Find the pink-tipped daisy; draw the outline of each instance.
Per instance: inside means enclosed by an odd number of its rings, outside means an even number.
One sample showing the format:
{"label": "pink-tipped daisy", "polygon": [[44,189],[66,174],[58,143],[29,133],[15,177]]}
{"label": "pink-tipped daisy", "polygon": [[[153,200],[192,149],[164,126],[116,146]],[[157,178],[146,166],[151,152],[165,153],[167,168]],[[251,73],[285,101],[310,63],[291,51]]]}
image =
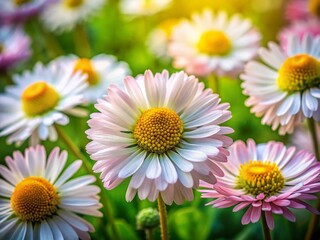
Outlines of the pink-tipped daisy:
{"label": "pink-tipped daisy", "polygon": [[254,29],[248,19],[243,19],[238,15],[233,15],[229,20],[226,12],[220,12],[214,15],[211,10],[206,10],[201,14],[194,14],[191,20],[180,21],[182,22],[174,28],[171,42],[169,46],[169,53],[174,60],[174,66],[178,68],[182,68],[188,73],[198,76],[206,76],[212,74],[219,76],[228,76],[235,77],[240,73],[243,68],[244,63],[250,60],[255,56],[260,43],[260,33]]}
{"label": "pink-tipped daisy", "polygon": [[61,57],[53,61],[59,64],[68,71],[72,70],[74,73],[78,71],[86,75],[86,81],[89,86],[83,93],[84,98],[89,102],[95,103],[97,98],[101,97],[105,93],[105,89],[112,83],[122,83],[124,77],[128,75],[130,72],[128,64],[124,62],[118,62],[114,56],[102,54],[99,54],[90,59],[86,58],[80,58],[76,56],[72,55]]}
{"label": "pink-tipped daisy", "polygon": [[0,136],[8,136],[6,142],[20,144],[30,137],[30,141],[33,146],[41,140],[46,140],[55,141],[57,138],[57,133],[53,124],[65,125],[69,123],[69,117],[65,114],[70,114],[76,116],[86,116],[87,112],[77,106],[84,103],[82,92],[87,88],[86,77],[79,72],[75,73],[71,69],[67,71],[56,64],[51,64],[47,66],[38,63],[32,71],[26,71],[19,75],[14,75],[13,78],[15,85],[6,87],[4,94],[0,94]]}
{"label": "pink-tipped daisy", "polygon": [[305,20],[310,18],[311,17],[315,17],[320,18],[320,1],[318,0],[290,0],[288,4],[286,10],[286,15],[287,19],[293,22],[297,21],[298,20]]}
{"label": "pink-tipped daisy", "polygon": [[270,142],[263,144],[256,145],[253,140],[247,140],[247,147],[244,142],[240,141],[235,142],[230,148],[230,155],[227,163],[221,165],[225,173],[225,177],[218,177],[217,183],[213,185],[203,182],[200,185],[206,189],[200,190],[203,198],[212,198],[216,199],[207,204],[219,208],[225,208],[234,206],[233,211],[236,212],[247,207],[247,209],[242,218],[242,224],[255,223],[260,219],[262,213],[264,213],[268,227],[274,229],[274,221],[273,214],[280,214],[290,221],[295,221],[296,218],[289,208],[306,209],[314,213],[319,213],[314,208],[304,201],[317,199],[316,193],[320,191],[320,179],[319,175],[320,167],[320,163],[315,159],[314,155],[303,150],[297,152],[295,147],[286,148],[281,142]]}
{"label": "pink-tipped daisy", "polygon": [[113,84],[108,89],[104,99],[99,99],[95,106],[100,112],[92,114],[88,123],[90,127],[86,132],[91,141],[87,146],[87,151],[96,162],[93,168],[94,172],[101,172],[101,178],[106,189],[112,189],[129,177],[130,181],[126,196],[127,201],[131,201],[137,193],[140,199],[148,199],[153,202],[160,193],[166,205],[174,202],[181,205],[185,199],[190,201],[194,198],[192,189],[198,187],[200,178],[215,184],[217,174],[222,177],[223,173],[215,162],[226,161],[226,156],[229,152],[224,148],[231,144],[232,140],[224,135],[233,132],[232,128],[218,126],[230,118],[229,104],[219,104],[220,100],[217,94],[213,94],[211,89],[204,90],[204,84],[199,82],[194,76],[189,76],[182,72],[169,75],[167,71],[153,75],[148,69],[144,75],[137,78],[127,77],[124,82],[125,90]]}
{"label": "pink-tipped daisy", "polygon": [[92,184],[96,180],[94,176],[88,175],[69,180],[78,170],[82,164],[82,160],[75,160],[64,172],[63,169],[67,160],[67,151],[60,152],[58,147],[52,150],[47,159],[45,148],[40,145],[26,149],[24,156],[20,151],[15,151],[12,157],[5,158],[8,167],[0,165],[0,181],[1,185],[0,192],[0,239],[37,239],[42,240],[65,239],[90,239],[89,232],[94,232],[94,227],[87,221],[77,214],[101,217],[102,215],[99,210],[102,206],[99,202],[99,195],[100,189]]}
{"label": "pink-tipped daisy", "polygon": [[288,133],[292,133],[296,125],[300,124],[305,118],[313,118],[317,121],[320,121],[320,35],[313,37],[307,33],[300,41],[300,36],[294,35],[289,36],[287,50],[282,49],[275,43],[269,43],[269,49],[261,48],[259,54],[264,63],[253,61],[248,63],[245,67],[245,72],[240,77],[244,82],[242,83],[243,93],[249,96],[246,105],[252,107],[251,111],[259,117],[263,116],[262,121],[263,124],[272,125],[273,130],[278,128],[281,135]]}

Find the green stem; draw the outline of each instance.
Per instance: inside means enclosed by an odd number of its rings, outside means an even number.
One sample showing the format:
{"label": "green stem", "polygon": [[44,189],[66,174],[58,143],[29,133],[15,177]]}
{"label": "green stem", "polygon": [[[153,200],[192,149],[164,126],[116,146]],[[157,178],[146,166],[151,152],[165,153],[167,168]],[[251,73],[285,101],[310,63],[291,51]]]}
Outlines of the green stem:
{"label": "green stem", "polygon": [[264,237],[265,240],[271,240],[271,236],[269,227],[267,225],[265,213],[263,210],[262,213],[261,219]]}
{"label": "green stem", "polygon": [[166,206],[160,194],[159,193],[158,200],[158,208],[160,216],[160,221],[161,235],[161,239],[163,240],[167,240],[169,239],[168,234],[167,219],[167,215]]}
{"label": "green stem", "polygon": [[146,239],[149,240],[153,240],[153,229],[145,229]]}
{"label": "green stem", "polygon": [[80,57],[90,57],[91,53],[91,50],[89,41],[88,37],[87,32],[83,24],[77,24],[74,30],[74,41],[77,52]]}
{"label": "green stem", "polygon": [[[83,165],[88,174],[93,174],[92,168],[90,163],[88,160],[80,150],[74,143],[71,139],[63,130],[59,125],[55,125],[56,130],[58,134],[58,135],[64,142],[75,156],[80,159],[84,161],[84,165]],[[104,218],[105,223],[109,222],[110,225],[113,232],[114,238],[115,239],[120,239],[119,236],[118,232],[115,225],[113,216],[112,216],[109,204],[107,199],[104,193],[104,187],[100,179],[97,182],[101,190],[101,195],[100,193],[101,201],[103,204],[103,209],[105,213]]]}
{"label": "green stem", "polygon": [[212,89],[214,93],[220,94],[219,93],[219,89],[220,91],[219,86],[220,88],[219,83],[219,78],[213,74],[209,75],[207,80],[208,82],[208,87]]}
{"label": "green stem", "polygon": [[60,45],[56,38],[53,34],[42,27],[41,24],[36,24],[38,25],[38,29],[40,30],[45,41],[45,44],[47,49],[52,57],[56,57],[64,54],[64,51]]}
{"label": "green stem", "polygon": [[[318,161],[320,161],[319,146],[318,138],[317,137],[317,133],[316,124],[313,118],[308,118],[308,124],[312,140],[314,149],[315,155]],[[313,214],[309,223],[308,229],[305,238],[305,240],[308,240],[315,239],[313,238],[316,232],[319,220],[319,215],[315,214]],[[319,211],[320,211],[320,196],[318,193],[318,197],[316,209]]]}

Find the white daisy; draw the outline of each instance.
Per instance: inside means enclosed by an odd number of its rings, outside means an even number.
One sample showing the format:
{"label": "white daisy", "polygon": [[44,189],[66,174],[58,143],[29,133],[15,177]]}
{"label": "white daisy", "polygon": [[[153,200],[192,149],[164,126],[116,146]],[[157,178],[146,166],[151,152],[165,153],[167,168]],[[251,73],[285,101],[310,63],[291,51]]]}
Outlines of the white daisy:
{"label": "white daisy", "polygon": [[59,32],[68,31],[72,30],[78,23],[85,20],[96,11],[100,9],[102,5],[105,1],[103,0],[58,0],[48,6],[43,10],[41,14],[41,18],[48,29]]}
{"label": "white daisy", "polygon": [[174,66],[178,68],[183,68],[187,73],[194,74],[198,76],[206,76],[212,74],[219,76],[227,75],[233,77],[237,76],[243,68],[244,63],[253,58],[256,54],[260,41],[261,36],[253,27],[248,19],[244,20],[238,15],[233,15],[229,20],[226,12],[220,12],[214,15],[211,10],[206,10],[201,14],[194,14],[191,20],[184,20],[179,25],[174,28],[171,42],[169,46],[169,54],[174,58]]}
{"label": "white daisy", "polygon": [[31,147],[25,150],[25,156],[18,151],[14,152],[12,157],[5,157],[8,168],[4,166],[0,165],[0,181],[1,185],[0,192],[0,238],[21,240],[26,239],[51,240],[56,239],[90,239],[88,232],[93,232],[94,228],[91,224],[76,214],[81,214],[99,217],[103,215],[97,210],[103,206],[99,203],[99,194],[100,190],[97,186],[91,185],[96,180],[94,176],[88,175],[67,181],[78,171],[83,161],[79,160],[74,161],[64,172],[62,171],[67,161],[67,151],[60,152],[58,146],[52,151],[47,159],[44,146]]}
{"label": "white daisy", "polygon": [[296,125],[300,123],[306,118],[313,118],[319,122],[320,116],[320,36],[313,37],[307,33],[302,39],[297,35],[293,35],[289,36],[286,50],[281,49],[276,43],[269,43],[269,49],[261,48],[259,54],[264,63],[253,61],[248,63],[245,68],[245,73],[241,75],[242,82],[243,92],[250,97],[246,102],[246,106],[252,106],[251,111],[259,117],[263,115],[262,124],[272,125],[272,129],[276,130],[280,125],[279,134],[292,133]]}
{"label": "white daisy", "polygon": [[124,77],[130,73],[129,67],[127,63],[123,62],[117,62],[117,60],[114,56],[101,54],[90,59],[84,58],[80,58],[76,56],[72,55],[64,57],[59,58],[54,61],[61,65],[61,67],[65,67],[68,72],[70,69],[74,72],[79,71],[83,73],[87,76],[86,80],[89,86],[83,93],[85,100],[95,103],[97,98],[101,97],[105,92],[107,88],[111,83],[115,83],[119,84],[123,81]]}
{"label": "white daisy", "polygon": [[16,142],[18,145],[31,136],[31,144],[33,145],[39,142],[39,139],[44,140],[48,139],[54,142],[57,138],[57,134],[53,124],[65,125],[68,124],[69,120],[65,113],[77,116],[86,116],[86,111],[75,107],[84,102],[83,97],[81,93],[87,88],[86,77],[79,72],[73,73],[71,68],[68,72],[54,64],[44,66],[39,63],[35,67],[33,71],[26,71],[19,75],[14,75],[13,80],[16,85],[7,87],[4,94],[0,94],[0,136],[4,136],[9,135],[6,142],[11,143]]}
{"label": "white daisy", "polygon": [[122,13],[130,15],[151,15],[163,10],[164,9],[168,7],[168,5],[173,1],[171,0],[121,0],[120,4],[120,8],[122,12]]}

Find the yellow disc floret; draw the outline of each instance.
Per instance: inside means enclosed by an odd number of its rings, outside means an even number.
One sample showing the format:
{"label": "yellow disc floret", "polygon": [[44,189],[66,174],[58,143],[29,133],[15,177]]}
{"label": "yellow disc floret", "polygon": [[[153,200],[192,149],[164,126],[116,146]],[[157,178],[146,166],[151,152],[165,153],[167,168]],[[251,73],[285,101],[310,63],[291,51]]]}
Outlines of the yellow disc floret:
{"label": "yellow disc floret", "polygon": [[308,7],[309,7],[309,11],[315,16],[320,17],[320,0],[309,0]]}
{"label": "yellow disc floret", "polygon": [[31,0],[13,0],[13,2],[16,6],[20,6],[25,4],[31,2]]}
{"label": "yellow disc floret", "polygon": [[165,108],[153,108],[143,112],[134,128],[133,134],[137,142],[138,146],[149,152],[156,153],[163,153],[169,150],[174,148],[180,141],[183,130],[183,123],[179,116],[173,111],[169,109]]}
{"label": "yellow disc floret", "polygon": [[74,68],[74,72],[79,71],[80,71],[85,74],[87,74],[87,79],[86,79],[89,85],[96,85],[99,81],[98,77],[94,69],[90,60],[91,59],[84,58],[80,58],[75,64]]}
{"label": "yellow disc floret", "polygon": [[59,101],[59,95],[55,89],[44,81],[39,81],[30,85],[23,91],[22,96],[22,107],[24,111],[27,116],[35,116],[43,114],[47,112],[55,107]]}
{"label": "yellow disc floret", "polygon": [[279,192],[284,186],[285,180],[283,176],[276,163],[271,162],[253,161],[251,160],[248,162],[240,165],[238,180],[238,188],[242,189],[248,194],[255,196],[259,195],[260,193],[264,193],[265,197],[271,196]]}
{"label": "yellow disc floret", "polygon": [[83,4],[84,0],[64,0],[65,5],[70,8],[76,8]]}
{"label": "yellow disc floret", "polygon": [[313,57],[306,54],[300,54],[289,58],[284,62],[279,71],[279,76],[277,82],[280,89],[284,91],[291,92],[301,91],[305,90],[309,88],[315,87],[320,85],[320,62]]}
{"label": "yellow disc floret", "polygon": [[199,40],[197,45],[199,52],[210,55],[226,55],[231,49],[231,44],[229,38],[222,31],[216,30],[210,30],[212,31],[207,31],[202,34]]}
{"label": "yellow disc floret", "polygon": [[42,177],[37,177],[31,176],[26,178],[17,184],[13,192],[10,200],[12,208],[15,214],[23,221],[27,221],[36,222],[44,220],[50,217],[56,213],[58,209],[59,197],[55,188],[51,183]]}

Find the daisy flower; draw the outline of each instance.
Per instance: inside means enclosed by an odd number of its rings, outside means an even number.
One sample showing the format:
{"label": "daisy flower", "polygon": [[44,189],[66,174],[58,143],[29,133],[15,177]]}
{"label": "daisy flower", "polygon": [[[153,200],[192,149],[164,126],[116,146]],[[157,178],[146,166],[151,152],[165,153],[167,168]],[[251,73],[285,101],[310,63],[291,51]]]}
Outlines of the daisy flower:
{"label": "daisy flower", "polygon": [[241,84],[244,89],[243,93],[250,97],[246,102],[246,106],[252,106],[251,111],[259,117],[263,115],[262,124],[272,125],[272,129],[276,130],[280,125],[279,132],[282,135],[293,132],[295,126],[300,123],[306,118],[313,118],[317,121],[320,121],[320,79],[320,35],[313,37],[308,34],[303,36],[302,40],[299,40],[300,36],[292,35],[288,37],[287,51],[282,49],[275,43],[269,43],[269,49],[261,48],[259,54],[264,63],[260,63],[255,61],[249,62],[245,67],[245,73],[239,77],[245,81]]}
{"label": "daisy flower", "polygon": [[132,15],[152,15],[167,8],[172,1],[173,0],[134,0],[136,1],[128,0],[121,0],[120,3],[120,10],[121,10],[123,14]]}
{"label": "daisy flower", "polygon": [[104,0],[56,0],[54,3],[50,4],[47,8],[42,11],[41,16],[42,21],[49,30],[58,32],[69,31],[73,29],[77,24],[87,19],[91,15],[102,7]]}
{"label": "daisy flower", "polygon": [[318,211],[304,201],[317,199],[316,193],[320,191],[320,179],[319,177],[320,165],[316,160],[313,154],[303,150],[297,152],[295,147],[286,148],[281,142],[270,142],[263,144],[256,145],[253,140],[247,140],[247,147],[244,142],[240,141],[235,142],[230,148],[230,155],[226,164],[221,164],[222,168],[225,173],[225,177],[218,177],[218,182],[214,185],[203,182],[200,185],[206,189],[200,190],[203,198],[212,198],[216,199],[207,204],[219,208],[225,208],[234,206],[233,211],[236,212],[247,207],[247,209],[242,218],[242,224],[254,223],[258,221],[263,213],[270,229],[274,229],[274,223],[273,214],[280,214],[290,221],[295,221],[295,216],[288,208],[306,209],[314,213]]}
{"label": "daisy flower", "polygon": [[305,20],[311,17],[320,17],[320,1],[318,0],[290,0],[288,4],[286,10],[286,15],[287,19],[293,22],[299,20]]}
{"label": "daisy flower", "polygon": [[9,135],[7,139],[8,143],[16,142],[18,145],[31,136],[31,144],[34,145],[39,142],[39,139],[44,140],[48,139],[54,142],[57,138],[57,133],[53,124],[66,125],[70,121],[66,114],[71,114],[77,116],[85,116],[86,112],[76,106],[84,102],[83,97],[81,93],[87,88],[86,77],[79,72],[73,73],[72,69],[67,71],[53,64],[45,66],[39,63],[35,66],[33,71],[26,71],[19,75],[14,75],[13,80],[16,85],[7,87],[4,94],[0,94],[0,136],[5,136]]}
{"label": "daisy flower", "polygon": [[288,41],[288,36],[292,35],[296,35],[299,36],[300,41],[302,40],[303,36],[309,33],[313,36],[315,36],[320,35],[320,20],[316,18],[306,20],[302,21],[297,21],[288,27],[282,30],[279,35],[280,44],[282,48],[287,49]]}
{"label": "daisy flower", "polygon": [[54,239],[90,239],[88,232],[93,232],[94,228],[91,224],[77,214],[94,216],[99,217],[103,215],[97,210],[103,206],[99,203],[99,195],[100,189],[92,184],[96,180],[94,176],[88,175],[69,180],[81,167],[82,161],[76,159],[64,172],[63,169],[67,160],[67,151],[60,152],[58,146],[52,151],[47,159],[44,146],[39,146],[27,148],[24,155],[20,151],[15,151],[12,157],[5,157],[8,167],[0,165],[0,180],[1,184],[0,197],[0,233],[1,239],[37,239],[41,240]]}
{"label": "daisy flower", "polygon": [[28,19],[28,18],[37,14],[46,7],[46,5],[50,3],[55,0],[1,0],[0,3],[0,24],[22,23]]}
{"label": "daisy flower", "polygon": [[171,41],[173,28],[179,23],[179,19],[167,19],[159,24],[159,26],[152,31],[149,36],[147,42],[150,49],[156,56],[165,60],[169,60],[168,50],[169,42]]}
{"label": "daisy flower", "polygon": [[2,26],[0,29],[0,70],[7,69],[22,61],[27,59],[30,55],[30,41],[29,37],[25,34],[21,28],[14,28]]}
{"label": "daisy flower", "polygon": [[184,68],[187,73],[194,74],[198,76],[206,76],[213,74],[220,76],[227,76],[236,77],[243,68],[243,64],[255,56],[258,48],[261,36],[252,26],[249,20],[244,20],[238,15],[233,15],[229,20],[226,12],[220,12],[214,15],[211,10],[206,10],[201,14],[194,14],[191,20],[185,20],[175,27],[173,33],[171,42],[169,45],[169,53],[174,60],[174,66],[178,68]]}
{"label": "daisy flower", "polygon": [[117,60],[114,56],[101,54],[91,58],[93,59],[82,58],[72,55],[64,57],[61,57],[54,61],[67,69],[68,72],[71,69],[74,73],[78,71],[86,75],[86,80],[89,86],[83,93],[85,99],[90,102],[96,102],[97,98],[102,96],[105,92],[105,89],[112,83],[121,83],[126,75],[128,75],[130,72],[128,64],[124,62],[117,62]]}
{"label": "daisy flower", "polygon": [[200,178],[215,184],[216,179],[215,175],[223,176],[223,173],[215,162],[226,161],[226,156],[229,152],[224,148],[231,144],[232,140],[224,135],[234,132],[231,128],[218,126],[230,118],[231,114],[228,110],[229,104],[219,104],[220,100],[217,94],[213,94],[211,89],[204,90],[204,84],[199,82],[194,76],[189,76],[182,72],[171,75],[166,71],[154,75],[148,70],[144,75],[135,79],[131,77],[126,77],[124,82],[125,90],[113,84],[108,89],[104,99],[98,99],[98,104],[94,105],[100,112],[92,114],[88,122],[90,129],[86,131],[88,138],[92,140],[87,146],[87,151],[96,162],[93,168],[94,172],[101,172],[101,178],[106,189],[112,189],[118,185],[127,178],[131,178],[126,195],[126,200],[131,201],[137,192],[140,199],[148,199],[154,202],[160,193],[165,204],[172,204],[173,200],[176,204],[182,204],[185,199],[190,201],[194,198],[192,188],[197,188]]}

